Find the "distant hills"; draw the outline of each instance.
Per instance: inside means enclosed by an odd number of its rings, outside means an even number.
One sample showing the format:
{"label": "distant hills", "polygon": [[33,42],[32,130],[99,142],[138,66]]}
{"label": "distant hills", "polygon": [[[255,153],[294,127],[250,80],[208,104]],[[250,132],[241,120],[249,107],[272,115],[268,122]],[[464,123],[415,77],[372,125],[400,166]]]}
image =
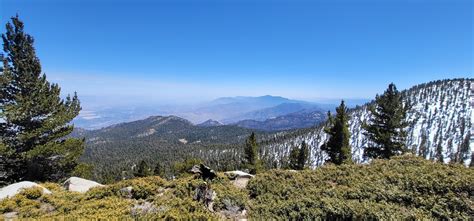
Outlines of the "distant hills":
{"label": "distant hills", "polygon": [[253,129],[265,131],[276,131],[296,129],[303,128],[307,128],[315,126],[323,122],[327,119],[327,113],[323,111],[319,110],[315,111],[307,111],[303,110],[295,113],[291,113],[286,115],[280,116],[262,121],[250,120],[243,120],[232,124],[240,127]]}
{"label": "distant hills", "polygon": [[[167,116],[174,115],[186,119],[195,124],[201,124],[200,126],[214,126],[222,124],[235,125],[253,129],[272,131],[273,130],[303,128],[318,122],[320,122],[320,118],[310,118],[306,115],[301,115],[300,119],[282,124],[281,119],[298,118],[298,113],[319,112],[323,113],[336,107],[332,104],[313,103],[304,101],[288,99],[283,97],[266,95],[258,97],[224,97],[208,102],[195,105],[189,105],[175,106],[171,105],[165,106],[152,106],[154,105],[131,107],[125,107],[97,109],[93,111],[89,110],[82,111],[79,117],[73,121],[77,127],[88,129],[100,129],[114,124],[139,120],[147,117],[156,115]],[[217,122],[209,122],[202,124],[210,119]]]}
{"label": "distant hills", "polygon": [[224,124],[220,122],[215,120],[210,119],[206,121],[197,125],[198,126],[207,127],[220,126],[224,125]]}

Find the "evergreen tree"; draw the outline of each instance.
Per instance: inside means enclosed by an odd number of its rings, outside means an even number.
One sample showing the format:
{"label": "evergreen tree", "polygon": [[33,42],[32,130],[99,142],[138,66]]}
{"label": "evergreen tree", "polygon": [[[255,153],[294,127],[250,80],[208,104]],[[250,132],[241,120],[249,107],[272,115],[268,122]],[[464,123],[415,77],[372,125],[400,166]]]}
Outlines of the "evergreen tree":
{"label": "evergreen tree", "polygon": [[470,147],[470,132],[468,132],[468,134],[464,137],[463,141],[459,144],[458,153],[457,152],[456,162],[463,163],[468,159],[469,159]]}
{"label": "evergreen tree", "polygon": [[309,149],[305,141],[303,141],[299,152],[298,163],[300,171],[301,170],[303,170],[306,166],[309,160]]}
{"label": "evergreen tree", "polygon": [[380,158],[387,159],[395,155],[399,155],[407,151],[406,144],[406,138],[407,134],[405,130],[409,123],[405,120],[409,107],[408,103],[404,105],[401,94],[392,82],[382,96],[376,95],[375,105],[371,105],[369,109],[373,116],[370,120],[368,124],[364,124],[363,127],[365,130],[364,134],[368,137],[371,142],[370,146],[365,149],[364,156],[371,158]]}
{"label": "evergreen tree", "polygon": [[164,177],[165,175],[165,169],[161,163],[159,162],[157,163],[156,164],[153,172],[155,176],[157,176]]}
{"label": "evergreen tree", "polygon": [[290,152],[289,158],[287,167],[290,169],[294,170],[298,170],[299,166],[298,165],[298,158],[300,154],[300,148],[294,145]]}
{"label": "evergreen tree", "polygon": [[328,115],[328,119],[329,127],[325,127],[325,131],[329,136],[328,141],[321,146],[321,150],[325,151],[328,154],[329,158],[327,161],[333,163],[337,165],[344,163],[352,163],[352,156],[350,143],[350,135],[348,123],[349,120],[348,109],[342,100],[340,106],[336,110],[336,115],[333,119],[329,111]]}
{"label": "evergreen tree", "polygon": [[443,137],[441,129],[439,129],[438,136],[438,142],[436,148],[436,161],[439,162],[444,163],[443,148],[442,144],[443,142]]}
{"label": "evergreen tree", "polygon": [[246,143],[244,150],[244,162],[243,162],[245,166],[249,170],[251,174],[255,174],[262,168],[261,163],[258,156],[258,146],[255,133],[251,132],[253,133],[247,138]]}
{"label": "evergreen tree", "polygon": [[56,84],[50,84],[46,79],[46,75],[42,74],[40,62],[36,55],[33,45],[33,37],[24,32],[23,22],[17,16],[12,18],[12,22],[6,24],[6,33],[2,34],[4,55],[2,53],[3,65],[0,75],[0,111],[1,115],[0,125],[1,135],[0,139],[7,150],[7,154],[2,154],[1,167],[9,168],[14,173],[8,173],[2,178],[4,182],[9,183],[22,180],[41,181],[49,180],[54,181],[66,176],[76,167],[77,161],[84,149],[84,139],[65,138],[73,131],[73,125],[68,123],[78,115],[81,108],[77,95],[69,96],[64,100],[60,98],[60,87]]}
{"label": "evergreen tree", "polygon": [[146,161],[142,160],[139,164],[137,169],[135,173],[134,174],[135,177],[144,177],[153,175],[153,173],[152,169],[151,169]]}
{"label": "evergreen tree", "polygon": [[421,156],[426,159],[428,156],[429,152],[428,143],[427,145],[428,139],[428,138],[425,130],[423,130],[421,134],[421,140],[420,144],[419,151],[418,155]]}

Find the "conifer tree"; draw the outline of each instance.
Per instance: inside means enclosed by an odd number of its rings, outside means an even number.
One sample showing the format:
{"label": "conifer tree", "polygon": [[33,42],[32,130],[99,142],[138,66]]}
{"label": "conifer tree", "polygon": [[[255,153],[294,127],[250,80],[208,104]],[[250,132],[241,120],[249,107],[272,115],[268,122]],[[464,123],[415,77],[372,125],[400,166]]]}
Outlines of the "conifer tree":
{"label": "conifer tree", "polygon": [[442,134],[441,136],[440,134],[439,139],[436,149],[436,160],[439,162],[443,163],[444,161],[443,151],[442,140],[443,142],[442,138]]}
{"label": "conifer tree", "polygon": [[164,177],[165,173],[165,169],[161,163],[159,162],[157,163],[156,163],[153,173],[156,176]]}
{"label": "conifer tree", "polygon": [[258,146],[255,133],[251,132],[253,133],[247,138],[246,143],[244,150],[244,163],[245,167],[250,170],[249,171],[250,173],[255,174],[262,168],[261,163],[258,156]]}
{"label": "conifer tree", "polygon": [[80,113],[81,108],[77,95],[69,96],[64,100],[60,98],[60,87],[56,84],[50,84],[41,70],[41,66],[33,45],[34,41],[32,36],[24,32],[23,22],[17,17],[12,17],[11,22],[6,24],[6,33],[2,35],[4,53],[2,55],[3,65],[0,75],[0,109],[1,117],[0,124],[1,140],[7,150],[7,154],[2,154],[2,165],[14,172],[4,175],[3,181],[8,183],[21,180],[52,181],[57,180],[69,174],[77,164],[77,160],[83,152],[84,146],[84,139],[65,138],[72,132],[73,126],[69,122]]}
{"label": "conifer tree", "polygon": [[329,112],[328,117],[329,127],[325,127],[325,131],[329,136],[328,141],[321,146],[321,150],[325,151],[328,154],[329,158],[327,161],[333,163],[337,165],[344,163],[352,163],[352,156],[350,143],[350,135],[348,123],[349,119],[348,110],[343,100],[340,105],[336,110],[336,116],[333,118]]}
{"label": "conifer tree", "polygon": [[144,177],[153,175],[153,171],[152,170],[149,166],[147,162],[144,160],[142,160],[139,164],[137,168],[137,170],[134,174],[135,177]]}
{"label": "conifer tree", "polygon": [[391,83],[386,91],[381,95],[376,95],[375,105],[372,105],[368,108],[373,116],[370,120],[368,124],[364,124],[363,127],[365,130],[364,134],[366,135],[371,142],[369,147],[365,148],[364,156],[371,158],[380,158],[387,159],[392,156],[399,155],[407,151],[406,144],[406,138],[407,134],[405,129],[408,125],[406,118],[407,112],[410,107],[408,103],[404,104],[402,96],[393,83]]}
{"label": "conifer tree", "polygon": [[301,145],[301,147],[294,147],[290,153],[290,160],[289,165],[290,169],[297,170],[303,170],[306,166],[307,163],[309,159],[309,150],[307,144],[303,141]]}
{"label": "conifer tree", "polygon": [[290,152],[287,168],[288,167],[289,169],[296,170],[298,169],[298,159],[300,152],[300,148],[294,145]]}

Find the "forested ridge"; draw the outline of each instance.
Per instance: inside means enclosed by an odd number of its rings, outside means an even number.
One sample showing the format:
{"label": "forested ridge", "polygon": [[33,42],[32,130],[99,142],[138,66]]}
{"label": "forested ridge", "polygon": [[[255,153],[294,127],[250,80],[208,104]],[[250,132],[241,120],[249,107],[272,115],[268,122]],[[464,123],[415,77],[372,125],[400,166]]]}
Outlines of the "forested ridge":
{"label": "forested ridge", "polygon": [[[472,96],[472,87],[474,79],[446,79],[420,84],[401,92],[406,101],[410,103],[411,107],[407,114],[406,120],[408,121],[406,145],[413,153],[435,161],[437,155],[441,154],[444,162],[462,162],[469,165],[474,151],[474,145],[470,145],[473,109],[470,105],[470,96]],[[262,152],[267,161],[276,164],[287,157],[291,147],[300,144],[303,140],[310,146],[311,160],[313,167],[323,164],[327,156],[319,147],[327,140],[327,136],[324,132],[325,123],[315,127],[287,132],[281,132],[266,138],[262,143]],[[369,106],[374,105],[373,101],[350,110],[349,129],[351,136],[350,143],[352,147],[352,154],[354,162],[364,162],[363,152],[369,141],[365,135],[362,126],[371,116]]]}

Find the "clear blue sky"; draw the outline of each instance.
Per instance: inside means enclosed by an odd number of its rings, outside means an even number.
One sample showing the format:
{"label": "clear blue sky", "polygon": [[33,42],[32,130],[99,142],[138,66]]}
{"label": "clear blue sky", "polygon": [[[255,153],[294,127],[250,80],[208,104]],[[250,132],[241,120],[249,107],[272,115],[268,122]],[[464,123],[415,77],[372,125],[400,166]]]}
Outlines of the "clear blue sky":
{"label": "clear blue sky", "polygon": [[317,98],[373,98],[375,94],[383,92],[388,83],[393,82],[403,89],[419,83],[445,78],[464,77],[473,77],[473,0],[387,0],[267,1],[233,0],[197,1],[114,1],[70,0],[64,1],[24,0],[0,0],[1,33],[9,18],[17,13],[25,23],[27,32],[34,35],[36,48],[44,70],[50,80],[61,84],[64,92],[76,92],[85,97],[92,96],[111,97],[115,95],[160,100],[196,101],[224,96],[247,95],[253,96],[269,94],[309,100]]}

